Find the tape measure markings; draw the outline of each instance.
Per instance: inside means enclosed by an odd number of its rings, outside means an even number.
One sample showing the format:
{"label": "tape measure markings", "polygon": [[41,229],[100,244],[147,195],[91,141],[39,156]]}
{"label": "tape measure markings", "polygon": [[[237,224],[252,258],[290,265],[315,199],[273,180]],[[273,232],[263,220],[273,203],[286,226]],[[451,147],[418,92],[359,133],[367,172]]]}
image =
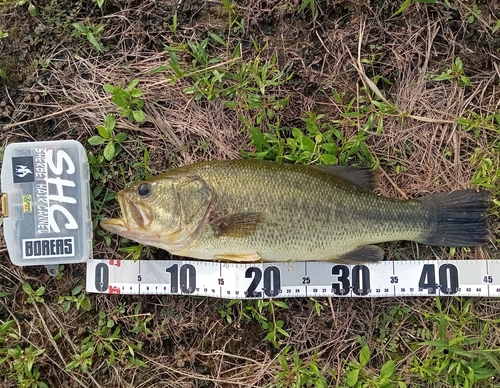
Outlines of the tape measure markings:
{"label": "tape measure markings", "polygon": [[443,295],[448,296],[483,296],[500,297],[500,260],[459,260],[443,261],[439,260],[385,261],[378,263],[356,264],[341,264],[326,262],[292,262],[245,264],[223,263],[200,261],[140,260],[136,262],[129,260],[111,260],[105,261],[91,260],[87,266],[87,291],[114,294],[162,294],[191,295],[235,299],[258,299],[274,297],[382,297]]}

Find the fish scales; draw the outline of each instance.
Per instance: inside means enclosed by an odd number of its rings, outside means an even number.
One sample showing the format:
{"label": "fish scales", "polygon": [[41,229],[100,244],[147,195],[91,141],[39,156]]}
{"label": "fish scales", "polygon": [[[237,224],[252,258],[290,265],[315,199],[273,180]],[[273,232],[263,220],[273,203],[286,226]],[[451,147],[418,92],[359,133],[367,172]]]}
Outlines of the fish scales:
{"label": "fish scales", "polygon": [[292,165],[244,161],[240,162],[201,163],[181,169],[175,173],[194,173],[204,179],[217,195],[215,213],[222,215],[241,212],[255,212],[264,214],[264,220],[256,226],[254,231],[243,238],[228,236],[214,237],[214,231],[208,223],[204,226],[203,233],[197,241],[178,254],[189,256],[200,256],[204,251],[217,256],[229,252],[241,254],[256,253],[267,261],[284,260],[333,260],[359,246],[376,243],[385,238],[392,240],[417,238],[426,226],[426,211],[419,202],[399,201],[378,196],[368,191],[354,190],[337,177],[321,170]]}

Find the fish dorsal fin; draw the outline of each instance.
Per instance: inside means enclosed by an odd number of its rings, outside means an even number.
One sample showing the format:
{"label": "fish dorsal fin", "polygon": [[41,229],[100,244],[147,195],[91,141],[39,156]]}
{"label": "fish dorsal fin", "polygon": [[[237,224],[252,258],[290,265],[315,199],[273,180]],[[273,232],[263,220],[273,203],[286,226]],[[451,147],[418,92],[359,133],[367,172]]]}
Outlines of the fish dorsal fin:
{"label": "fish dorsal fin", "polygon": [[210,224],[214,231],[216,237],[226,236],[235,237],[244,237],[250,235],[262,221],[262,217],[261,213],[253,212],[238,212],[219,217],[211,221]]}
{"label": "fish dorsal fin", "polygon": [[376,185],[376,174],[372,170],[368,168],[348,166],[326,165],[312,165],[316,168],[341,178],[349,182],[353,183],[361,189],[364,190],[369,191],[373,190]]}

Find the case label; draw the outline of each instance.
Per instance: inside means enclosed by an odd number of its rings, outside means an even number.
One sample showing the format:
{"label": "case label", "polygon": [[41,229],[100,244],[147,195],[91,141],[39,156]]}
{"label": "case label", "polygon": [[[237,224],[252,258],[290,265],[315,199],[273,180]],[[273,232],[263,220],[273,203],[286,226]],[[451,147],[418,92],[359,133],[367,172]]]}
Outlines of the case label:
{"label": "case label", "polygon": [[58,238],[22,239],[23,247],[23,259],[32,259],[58,257],[71,257],[75,255],[74,248],[74,237],[62,237]]}

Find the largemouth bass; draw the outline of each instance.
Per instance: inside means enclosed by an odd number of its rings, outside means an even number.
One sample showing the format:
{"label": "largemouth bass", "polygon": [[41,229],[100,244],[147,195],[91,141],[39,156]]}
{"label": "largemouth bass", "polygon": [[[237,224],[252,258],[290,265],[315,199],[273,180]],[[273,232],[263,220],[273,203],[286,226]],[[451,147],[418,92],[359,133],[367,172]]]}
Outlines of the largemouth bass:
{"label": "largemouth bass", "polygon": [[373,174],[369,170],[352,167],[292,165],[266,161],[242,160],[201,162],[175,169],[118,192],[117,197],[124,217],[117,219],[102,219],[101,226],[105,229],[135,241],[167,250],[172,254],[206,260],[216,260],[240,262],[269,261],[336,261],[346,263],[383,260],[384,249],[371,244],[399,240],[409,240],[429,245],[450,246],[477,246],[488,242],[489,235],[483,215],[490,199],[489,191],[463,190],[435,194],[411,200],[390,199],[371,192]]}

